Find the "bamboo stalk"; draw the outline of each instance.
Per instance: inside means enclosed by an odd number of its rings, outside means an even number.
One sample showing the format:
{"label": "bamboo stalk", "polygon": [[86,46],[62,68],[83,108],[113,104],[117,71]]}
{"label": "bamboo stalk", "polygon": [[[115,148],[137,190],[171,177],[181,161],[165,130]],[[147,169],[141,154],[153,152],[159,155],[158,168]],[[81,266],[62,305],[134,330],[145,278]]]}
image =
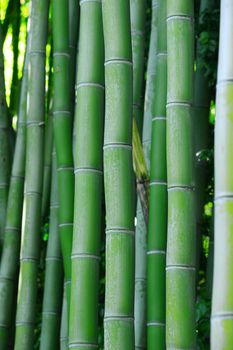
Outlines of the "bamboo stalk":
{"label": "bamboo stalk", "polygon": [[148,246],[147,257],[148,271],[147,294],[148,299],[147,316],[147,349],[165,349],[165,319],[166,307],[165,298],[166,292],[165,283],[166,275],[165,271],[166,263],[167,224],[167,176],[166,153],[166,110],[167,88],[167,39],[166,24],[167,4],[167,0],[158,0],[158,37],[157,44],[155,94],[154,107],[154,114],[152,120],[151,170],[150,175],[150,192],[149,215],[148,238]]}
{"label": "bamboo stalk", "polygon": [[64,283],[63,293],[62,312],[61,322],[60,335],[60,350],[67,350],[68,348],[68,310],[66,292],[66,287]]}
{"label": "bamboo stalk", "polygon": [[[146,261],[147,241],[147,229],[143,214],[141,202],[138,200],[137,213],[137,221],[135,243],[136,260],[135,269],[135,301],[134,305],[135,311],[134,313],[135,317],[135,349],[146,349],[146,305],[147,293],[146,289],[147,283],[147,265]],[[155,96],[154,92],[156,69],[155,64],[156,60],[153,58],[156,56],[157,44],[157,18],[158,10],[157,12],[158,5],[157,0],[152,1],[151,31],[149,49],[149,53],[147,69],[147,74],[144,109],[143,130],[142,138],[143,150],[147,169],[150,170],[150,156],[151,134],[152,112]]]}
{"label": "bamboo stalk", "polygon": [[26,137],[26,170],[23,217],[22,236],[20,259],[20,271],[18,293],[18,299],[16,319],[16,329],[15,350],[31,350],[33,346],[36,298],[37,286],[37,273],[40,250],[41,205],[43,174],[43,153],[44,131],[45,97],[45,49],[47,37],[48,7],[49,3],[47,0],[32,0],[31,16],[29,62],[28,92],[29,90],[28,101],[27,128]]}
{"label": "bamboo stalk", "polygon": [[8,114],[6,101],[5,90],[4,69],[3,44],[1,26],[0,28],[0,145],[1,143],[0,152],[0,254],[2,248],[4,237],[5,219],[6,217],[7,203],[9,184],[9,180],[11,164],[10,157],[10,147],[8,133]]}
{"label": "bamboo stalk", "polygon": [[144,61],[145,39],[145,30],[146,8],[146,0],[130,0],[131,26],[132,49],[133,71],[133,115],[137,123],[140,135],[142,134],[143,118],[143,98],[144,72]]}
{"label": "bamboo stalk", "polygon": [[233,5],[233,0],[222,0],[220,11],[220,38],[216,105],[215,144],[215,215],[214,219],[215,225],[215,234],[214,239],[215,243],[214,260],[214,274],[212,304],[211,327],[211,349],[215,350],[219,349],[231,349],[233,342],[233,299],[232,276],[233,271],[232,258],[233,244],[232,240],[233,220],[233,172],[232,163],[233,141],[232,135],[233,131],[232,121],[233,115],[233,55],[229,40],[233,34],[233,23],[232,19]]}
{"label": "bamboo stalk", "polygon": [[57,160],[58,182],[59,216],[59,228],[61,243],[61,247],[63,259],[68,308],[69,308],[71,275],[71,258],[73,222],[74,182],[73,166],[72,143],[72,126],[73,122],[70,109],[70,64],[69,41],[69,13],[68,0],[53,0],[53,44],[54,66],[54,104],[53,108],[54,130],[54,138]]}
{"label": "bamboo stalk", "polygon": [[49,236],[47,249],[46,260],[43,307],[42,319],[40,350],[52,350],[59,349],[60,337],[59,338],[60,330],[61,308],[62,304],[63,286],[63,266],[61,254],[60,241],[58,231],[58,210],[57,187],[56,157],[55,152],[54,151],[52,158],[52,181],[51,188],[50,211]]}
{"label": "bamboo stalk", "polygon": [[192,135],[192,121],[191,108],[193,101],[193,43],[194,39],[193,24],[193,0],[167,0],[167,40],[168,62],[168,85],[167,108],[167,161],[168,183],[168,232],[166,274],[166,349],[196,349],[195,318],[195,223],[194,165],[194,153]]}
{"label": "bamboo stalk", "polygon": [[72,272],[71,303],[69,323],[69,347],[73,349],[89,349],[98,348],[98,295],[101,226],[103,171],[102,157],[103,137],[104,95],[104,54],[103,31],[101,1],[80,1],[81,9],[78,64],[76,94],[77,102],[75,116],[75,133],[76,137],[75,148],[75,208],[72,253]]}
{"label": "bamboo stalk", "polygon": [[132,55],[130,31],[130,10],[129,1],[123,0],[116,1],[112,0],[102,0],[105,49],[105,69],[106,105],[104,147],[104,174],[106,209],[106,284],[105,307],[105,350],[122,349],[134,350],[134,269],[134,214],[132,156],[131,142],[132,138],[132,92],[133,87],[132,76]]}
{"label": "bamboo stalk", "polygon": [[21,87],[19,110],[17,133],[15,151],[10,182],[8,202],[6,217],[5,233],[5,237],[0,267],[0,349],[7,349],[9,337],[9,333],[12,322],[12,315],[15,310],[13,309],[14,301],[16,300],[18,275],[18,263],[20,248],[21,220],[22,216],[23,202],[24,178],[25,174],[25,159],[26,137],[26,122],[28,79],[28,57],[26,55],[23,72],[23,79]]}

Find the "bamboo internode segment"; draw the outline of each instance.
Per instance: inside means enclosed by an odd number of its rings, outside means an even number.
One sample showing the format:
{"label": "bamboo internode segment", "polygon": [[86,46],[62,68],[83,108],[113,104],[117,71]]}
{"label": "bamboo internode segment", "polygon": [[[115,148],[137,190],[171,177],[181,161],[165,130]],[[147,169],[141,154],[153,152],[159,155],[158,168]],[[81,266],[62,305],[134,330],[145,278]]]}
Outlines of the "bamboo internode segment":
{"label": "bamboo internode segment", "polygon": [[8,200],[8,205],[6,217],[6,222],[4,244],[1,258],[0,271],[0,307],[1,311],[0,324],[0,348],[3,350],[7,350],[11,323],[12,308],[14,304],[17,287],[17,283],[18,263],[20,248],[21,221],[22,215],[25,168],[26,129],[27,98],[28,80],[28,55],[26,55],[24,64],[23,77],[20,100],[19,111],[19,116],[15,152],[12,169]]}
{"label": "bamboo internode segment", "polygon": [[[166,343],[167,349],[196,349],[195,315],[195,221],[194,172],[194,157],[191,108],[193,100],[193,43],[194,39],[193,22],[193,0],[167,0],[167,26],[168,72],[167,117],[167,160],[168,182],[168,230],[166,282]],[[182,249],[179,248],[182,241]]]}
{"label": "bamboo internode segment", "polygon": [[233,5],[233,1],[229,0],[224,0],[221,2],[220,33],[220,39],[217,88],[216,113],[215,140],[215,244],[214,267],[213,297],[212,304],[211,327],[211,349],[216,350],[225,349],[229,349],[233,341],[233,312],[232,263],[231,265],[233,246],[232,242],[233,194],[233,172],[232,163],[233,141],[232,135],[233,131],[232,121],[233,119],[233,56],[228,40],[233,34],[233,24],[232,19]]}
{"label": "bamboo internode segment", "polygon": [[103,135],[104,113],[104,48],[102,14],[101,1],[80,1],[80,18],[79,55],[78,55],[76,95],[75,126],[75,147],[74,151],[75,175],[74,222],[72,253],[72,275],[71,298],[69,338],[69,349],[98,349],[98,298],[99,276],[100,245],[102,214],[103,166]]}
{"label": "bamboo internode segment", "polygon": [[[58,185],[59,215],[59,228],[63,261],[64,265],[65,281],[69,282],[71,279],[71,258],[70,260],[72,246],[73,220],[74,186],[73,161],[72,142],[72,133],[73,119],[71,113],[71,94],[70,89],[71,75],[69,39],[69,0],[53,0],[53,12],[52,16],[53,26],[53,51],[54,73],[54,94],[53,117],[54,139],[57,161]],[[70,290],[70,283],[65,284],[68,307],[69,310]]]}
{"label": "bamboo internode segment", "polygon": [[43,179],[43,154],[45,101],[45,54],[40,54],[45,52],[47,37],[48,7],[49,2],[46,0],[36,0],[32,2],[31,17],[31,32],[29,52],[29,66],[28,87],[29,91],[27,121],[26,146],[26,162],[25,185],[21,250],[20,257],[20,269],[18,293],[18,301],[16,319],[16,327],[15,350],[28,350],[33,348],[36,298],[37,286],[37,273],[40,250],[40,232]]}
{"label": "bamboo internode segment", "polygon": [[[132,107],[133,97],[131,33],[130,28],[130,6],[129,1],[121,0],[117,1],[111,0],[102,0],[105,53],[105,78],[106,92],[104,150],[104,175],[106,210],[107,230],[118,228],[122,231],[134,231],[133,175],[132,162],[132,151],[131,147],[132,139]],[[106,281],[104,338],[106,350],[121,349],[126,348],[130,350],[134,349],[134,253],[134,234],[106,234]]]}

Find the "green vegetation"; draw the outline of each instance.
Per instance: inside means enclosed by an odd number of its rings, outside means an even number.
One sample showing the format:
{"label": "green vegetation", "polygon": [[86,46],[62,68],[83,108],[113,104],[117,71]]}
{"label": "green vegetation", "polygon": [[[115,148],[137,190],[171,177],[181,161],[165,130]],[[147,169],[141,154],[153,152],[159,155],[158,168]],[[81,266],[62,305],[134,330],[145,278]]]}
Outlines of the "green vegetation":
{"label": "green vegetation", "polygon": [[232,149],[232,97],[233,61],[231,44],[233,0],[1,0],[0,5],[0,350],[54,350],[58,349],[143,350],[232,349],[233,337],[232,315],[233,311],[231,258],[233,251],[231,240],[233,178],[231,161]]}

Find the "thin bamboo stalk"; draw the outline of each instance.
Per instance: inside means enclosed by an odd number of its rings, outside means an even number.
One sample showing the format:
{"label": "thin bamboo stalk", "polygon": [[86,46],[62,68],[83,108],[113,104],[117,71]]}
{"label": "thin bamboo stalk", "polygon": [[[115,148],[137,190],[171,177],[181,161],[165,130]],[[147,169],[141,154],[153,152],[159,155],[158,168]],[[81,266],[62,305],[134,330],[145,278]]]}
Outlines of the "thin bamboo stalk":
{"label": "thin bamboo stalk", "polygon": [[80,28],[76,96],[77,100],[75,118],[75,133],[76,137],[75,148],[75,207],[72,255],[72,272],[71,303],[69,323],[69,347],[73,349],[89,349],[98,348],[98,300],[100,245],[102,210],[103,166],[102,154],[103,142],[104,90],[104,53],[103,30],[101,1],[80,1],[81,10],[80,19]]}
{"label": "thin bamboo stalk", "polygon": [[194,173],[194,156],[191,107],[193,102],[193,70],[194,66],[193,57],[194,36],[193,23],[193,0],[167,0],[167,40],[168,62],[168,84],[167,107],[167,163],[168,185],[168,230],[166,280],[166,349],[196,349],[195,314],[195,262],[196,258],[195,247],[196,242],[195,235],[195,225],[196,221],[195,214]]}
{"label": "thin bamboo stalk", "polygon": [[155,94],[154,107],[154,114],[152,120],[152,135],[150,185],[149,219],[148,234],[148,246],[147,257],[148,271],[147,294],[148,299],[147,316],[147,349],[165,349],[165,322],[166,304],[165,300],[166,290],[165,286],[166,272],[165,274],[166,260],[167,228],[167,176],[166,153],[166,111],[167,89],[167,37],[166,26],[167,4],[167,0],[158,0],[158,37],[157,44]]}
{"label": "thin bamboo stalk", "polygon": [[133,115],[137,123],[138,128],[140,136],[142,134],[143,118],[143,96],[144,74],[144,62],[145,40],[145,30],[146,8],[146,0],[130,0],[131,26],[132,49],[133,69]]}
{"label": "thin bamboo stalk", "polygon": [[71,107],[72,119],[74,115],[75,103],[75,83],[76,71],[77,49],[78,34],[79,22],[79,2],[76,0],[69,0],[69,39],[70,61],[70,84],[71,102]]}
{"label": "thin bamboo stalk", "polygon": [[72,242],[73,220],[74,190],[73,158],[72,151],[72,126],[73,122],[70,110],[70,64],[69,41],[69,11],[68,0],[53,0],[53,44],[54,66],[54,104],[53,109],[54,131],[54,138],[57,160],[58,182],[59,216],[59,228],[61,243],[61,247],[63,259],[68,308],[69,308],[71,275],[71,256]]}
{"label": "thin bamboo stalk", "polygon": [[36,298],[37,288],[37,277],[38,263],[40,251],[41,204],[43,176],[43,153],[44,131],[45,97],[45,49],[47,37],[48,9],[49,0],[33,0],[31,11],[30,36],[28,91],[28,112],[27,116],[26,149],[26,169],[23,217],[22,238],[20,258],[20,271],[18,293],[18,299],[16,319],[16,329],[15,350],[28,350],[33,348]]}
{"label": "thin bamboo stalk", "polygon": [[0,145],[1,143],[0,152],[0,254],[2,248],[4,237],[5,219],[6,217],[7,203],[9,184],[10,169],[11,165],[10,156],[10,147],[8,133],[8,114],[6,101],[5,90],[4,69],[3,44],[1,26],[0,28]]}
{"label": "thin bamboo stalk", "polygon": [[46,260],[43,307],[42,319],[40,350],[54,350],[59,349],[60,337],[59,338],[60,331],[61,309],[62,305],[63,285],[63,264],[61,255],[60,240],[58,232],[58,208],[57,183],[56,160],[56,156],[54,151],[52,158],[52,179],[51,188],[50,211],[49,236],[47,249]]}
{"label": "thin bamboo stalk", "polygon": [[60,350],[67,350],[68,348],[68,310],[66,292],[66,287],[64,283],[63,293],[62,312],[61,322],[60,335]]}
{"label": "thin bamboo stalk", "polygon": [[132,72],[132,55],[130,29],[130,6],[129,1],[123,0],[116,1],[112,0],[102,0],[105,49],[105,74],[106,96],[106,107],[104,149],[104,175],[107,225],[106,232],[106,284],[105,307],[105,350],[122,349],[134,350],[134,276],[135,272],[134,263],[134,214],[132,156],[131,142],[132,138],[132,95],[133,91]]}
{"label": "thin bamboo stalk", "polygon": [[232,163],[233,141],[232,135],[233,131],[233,126],[232,122],[233,114],[233,52],[231,47],[229,41],[233,34],[233,23],[232,19],[233,7],[233,0],[222,0],[220,11],[220,37],[216,106],[215,143],[215,215],[214,219],[215,225],[215,234],[214,239],[215,243],[214,260],[214,274],[212,304],[211,327],[211,349],[215,350],[219,349],[231,349],[233,342],[233,294],[232,275],[233,271],[232,258],[233,244],[232,240],[233,228],[233,170]]}
{"label": "thin bamboo stalk", "polygon": [[9,190],[8,203],[6,216],[5,237],[0,267],[0,349],[7,349],[10,328],[12,324],[12,315],[15,310],[13,309],[14,301],[16,302],[18,274],[18,263],[20,248],[21,220],[22,216],[25,167],[26,132],[27,95],[28,86],[28,54],[25,59],[23,74],[23,79],[21,87],[18,122],[16,143]]}
{"label": "thin bamboo stalk", "polygon": [[[134,314],[135,318],[135,349],[146,349],[146,304],[147,266],[146,262],[147,240],[147,229],[143,214],[141,203],[142,202],[138,201],[137,208],[137,219],[135,243],[136,249],[135,247],[136,254],[135,259],[135,301],[134,306],[135,312]],[[157,12],[158,5],[157,0],[154,0],[152,4],[151,32],[150,36],[149,53],[147,69],[147,73],[145,97],[143,127],[142,140],[143,148],[147,169],[150,170],[150,156],[151,134],[152,112],[152,107],[154,104],[154,95],[155,73],[156,69],[155,64],[155,60],[157,44]]]}

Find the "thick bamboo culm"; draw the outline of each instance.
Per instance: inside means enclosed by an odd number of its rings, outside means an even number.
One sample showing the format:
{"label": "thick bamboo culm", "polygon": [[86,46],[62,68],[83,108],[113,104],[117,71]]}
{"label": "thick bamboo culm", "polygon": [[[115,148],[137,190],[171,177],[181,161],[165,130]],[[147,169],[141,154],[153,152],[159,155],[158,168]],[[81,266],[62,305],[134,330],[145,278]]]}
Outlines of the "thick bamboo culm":
{"label": "thick bamboo culm", "polygon": [[43,180],[44,126],[45,104],[45,50],[47,38],[48,10],[49,4],[48,0],[33,0],[31,9],[29,63],[28,90],[28,102],[26,134],[26,161],[25,184],[21,247],[20,258],[20,268],[16,322],[16,327],[15,350],[32,350],[34,341],[34,327],[36,311],[37,278],[38,262],[40,255],[40,235]]}
{"label": "thick bamboo culm", "polygon": [[232,280],[233,270],[232,259],[233,243],[232,239],[233,229],[233,169],[232,165],[233,143],[233,126],[232,122],[233,118],[233,53],[228,39],[233,37],[233,23],[232,19],[233,7],[233,0],[222,0],[220,12],[220,39],[218,68],[217,87],[216,110],[215,139],[215,216],[214,220],[215,224],[214,245],[215,243],[214,260],[214,274],[212,304],[211,327],[211,350],[231,349],[233,342],[233,289]]}
{"label": "thick bamboo culm", "polygon": [[54,103],[53,107],[54,129],[54,138],[57,161],[58,181],[59,220],[59,228],[61,243],[61,247],[64,266],[65,284],[67,295],[67,301],[69,306],[71,277],[71,256],[72,242],[73,222],[74,188],[73,160],[72,145],[72,131],[73,119],[71,115],[70,98],[70,64],[69,41],[69,0],[53,0],[53,50],[54,72]]}
{"label": "thick bamboo culm", "polygon": [[89,349],[98,348],[98,300],[99,278],[100,242],[101,232],[103,175],[103,150],[104,106],[104,53],[103,30],[101,1],[80,1],[80,24],[79,47],[76,89],[75,133],[76,137],[74,154],[75,176],[74,223],[72,254],[72,275],[69,338],[69,347],[73,349]]}
{"label": "thick bamboo culm", "polygon": [[155,97],[154,103],[152,123],[151,167],[150,168],[150,197],[149,214],[148,237],[147,266],[148,275],[147,288],[147,349],[165,349],[165,321],[166,305],[165,301],[166,257],[167,229],[167,175],[166,152],[166,112],[167,90],[167,36],[166,27],[167,1],[163,0],[158,0],[158,29],[156,66]]}
{"label": "thick bamboo culm", "polygon": [[[191,106],[193,102],[193,72],[194,68],[193,51],[194,41],[193,18],[194,0],[167,0],[167,36],[168,70],[167,120],[167,165],[168,187],[168,229],[166,275],[166,349],[196,349],[195,314],[195,271],[196,255],[195,251],[196,239],[196,230],[194,182],[194,154]],[[182,242],[182,249],[180,249],[180,242]]]}
{"label": "thick bamboo culm", "polygon": [[105,76],[106,98],[105,130],[104,141],[104,175],[106,210],[106,283],[104,329],[105,350],[123,349],[134,350],[134,276],[135,272],[134,263],[134,238],[134,212],[135,208],[134,201],[132,158],[132,95],[133,91],[132,70],[132,54],[130,28],[130,5],[128,0],[102,0],[105,49]]}
{"label": "thick bamboo culm", "polygon": [[60,336],[59,338],[60,329],[63,289],[63,264],[61,254],[60,239],[58,229],[58,210],[59,206],[58,202],[57,185],[56,156],[55,152],[53,152],[52,159],[52,178],[51,187],[50,210],[49,235],[46,257],[45,279],[42,315],[41,337],[40,344],[40,350],[48,350],[59,349]]}
{"label": "thick bamboo culm", "polygon": [[28,86],[28,54],[25,59],[23,73],[23,79],[21,87],[16,143],[10,183],[6,219],[4,242],[0,266],[0,341],[0,349],[4,350],[8,349],[9,333],[12,322],[12,317],[15,310],[13,308],[17,293],[18,269],[18,262],[20,249],[21,224],[23,205],[23,196],[24,186],[25,166],[26,128],[27,98]]}

